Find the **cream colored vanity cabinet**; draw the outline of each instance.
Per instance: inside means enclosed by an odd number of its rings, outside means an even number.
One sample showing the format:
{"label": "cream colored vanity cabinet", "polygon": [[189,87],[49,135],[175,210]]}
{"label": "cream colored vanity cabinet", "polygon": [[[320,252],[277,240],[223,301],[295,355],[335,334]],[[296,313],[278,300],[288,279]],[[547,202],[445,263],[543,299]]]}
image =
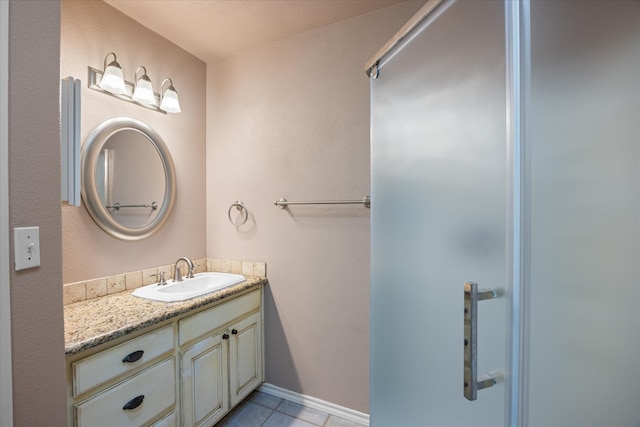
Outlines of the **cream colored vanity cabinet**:
{"label": "cream colored vanity cabinet", "polygon": [[70,362],[71,424],[78,427],[126,426],[175,426],[176,390],[176,366],[174,325],[169,325],[129,340],[123,343],[83,358]]}
{"label": "cream colored vanity cabinet", "polygon": [[123,337],[111,347],[107,345],[71,356],[68,360],[69,427],[179,427],[212,426],[263,382],[262,285],[249,291],[218,302],[212,308],[201,308],[193,314],[187,313],[150,328],[123,342]]}
{"label": "cream colored vanity cabinet", "polygon": [[210,426],[219,420],[232,408],[263,382],[263,347],[261,299],[261,290],[258,289],[212,308],[181,320],[179,324],[182,426]]}

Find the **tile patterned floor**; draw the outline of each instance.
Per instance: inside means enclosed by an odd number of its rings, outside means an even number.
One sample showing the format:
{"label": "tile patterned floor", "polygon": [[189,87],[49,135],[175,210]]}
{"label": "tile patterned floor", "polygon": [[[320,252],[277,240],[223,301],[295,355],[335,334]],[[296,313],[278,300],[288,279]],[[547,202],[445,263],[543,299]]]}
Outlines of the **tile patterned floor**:
{"label": "tile patterned floor", "polygon": [[264,393],[256,391],[217,424],[216,427],[334,427],[366,427],[366,426],[319,411]]}

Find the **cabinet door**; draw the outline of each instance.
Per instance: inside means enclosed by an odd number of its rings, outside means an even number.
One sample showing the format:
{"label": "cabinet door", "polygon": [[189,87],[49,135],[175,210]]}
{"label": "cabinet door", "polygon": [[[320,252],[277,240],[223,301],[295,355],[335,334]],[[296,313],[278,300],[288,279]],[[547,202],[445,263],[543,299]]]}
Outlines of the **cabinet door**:
{"label": "cabinet door", "polygon": [[232,408],[252,391],[261,384],[263,380],[262,357],[262,326],[260,313],[256,313],[238,322],[231,326],[231,333],[229,355],[230,358],[229,365],[231,404]]}
{"label": "cabinet door", "polygon": [[181,364],[182,426],[189,427],[205,425],[209,426],[220,420],[229,409],[227,363],[228,339],[223,339],[223,333],[207,337],[181,352]]}

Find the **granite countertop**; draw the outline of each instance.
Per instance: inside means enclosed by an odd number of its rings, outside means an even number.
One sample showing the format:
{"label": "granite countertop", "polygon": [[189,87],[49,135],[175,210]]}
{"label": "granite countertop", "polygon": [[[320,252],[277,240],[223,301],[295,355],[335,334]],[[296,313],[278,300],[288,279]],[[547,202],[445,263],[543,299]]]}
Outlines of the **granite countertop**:
{"label": "granite countertop", "polygon": [[131,290],[67,305],[64,307],[65,353],[69,356],[157,323],[180,315],[241,292],[267,283],[266,277],[248,276],[246,281],[240,283],[204,296],[185,301],[168,303],[149,300],[133,296]]}

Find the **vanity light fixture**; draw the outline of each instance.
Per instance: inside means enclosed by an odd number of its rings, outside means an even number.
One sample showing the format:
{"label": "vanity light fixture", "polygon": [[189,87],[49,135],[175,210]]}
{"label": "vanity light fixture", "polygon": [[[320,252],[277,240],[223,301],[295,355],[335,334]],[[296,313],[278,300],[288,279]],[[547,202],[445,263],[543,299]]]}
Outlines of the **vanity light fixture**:
{"label": "vanity light fixture", "polygon": [[[117,58],[114,52],[111,52],[106,55],[104,62],[103,75],[99,85],[102,89],[117,95],[124,94],[126,93],[123,71],[117,60]],[[113,56],[114,60],[107,65],[107,60],[111,54]]]}
{"label": "vanity light fixture", "polygon": [[[162,83],[161,87],[161,91],[162,95],[161,98],[160,109],[161,109],[169,113],[180,113],[181,111],[177,93],[170,78],[166,78]],[[169,82],[168,89],[164,90],[165,83]]]}
{"label": "vanity light fixture", "polygon": [[[157,103],[155,95],[153,91],[152,83],[147,74],[147,69],[143,66],[139,66],[134,75],[134,91],[132,97],[132,99],[139,103],[146,105],[157,106]],[[143,70],[143,75],[139,78],[137,77],[140,70]]]}
{"label": "vanity light fixture", "polygon": [[[139,66],[134,73],[134,83],[124,80],[123,68],[117,63],[115,52],[109,52],[105,57],[103,70],[96,69],[90,66],[88,68],[88,88],[103,93],[140,106],[154,110],[163,114],[181,112],[178,96],[171,79],[165,79],[161,86],[161,95],[153,91],[153,87],[145,66]],[[113,60],[107,64],[110,55],[113,55]],[[170,83],[164,91],[165,82]]]}

